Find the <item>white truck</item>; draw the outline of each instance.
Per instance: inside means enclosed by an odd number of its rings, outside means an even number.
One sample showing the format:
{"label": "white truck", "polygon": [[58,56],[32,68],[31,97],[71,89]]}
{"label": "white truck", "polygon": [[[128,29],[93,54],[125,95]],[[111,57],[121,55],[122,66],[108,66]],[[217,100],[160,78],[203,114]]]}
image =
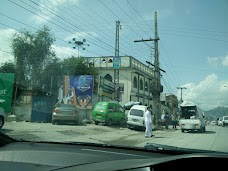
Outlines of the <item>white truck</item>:
{"label": "white truck", "polygon": [[197,105],[189,101],[185,101],[181,103],[180,108],[180,118],[179,122],[180,128],[182,132],[188,131],[192,131],[205,132],[206,130],[205,125],[206,127],[206,122],[204,113],[202,109]]}

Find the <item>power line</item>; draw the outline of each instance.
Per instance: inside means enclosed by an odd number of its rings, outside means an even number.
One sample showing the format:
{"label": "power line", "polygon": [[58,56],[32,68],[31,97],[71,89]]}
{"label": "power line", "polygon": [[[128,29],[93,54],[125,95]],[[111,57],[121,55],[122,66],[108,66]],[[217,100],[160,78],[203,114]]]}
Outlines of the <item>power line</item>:
{"label": "power line", "polygon": [[[18,6],[36,15],[37,16],[38,16],[47,21],[55,25],[56,26],[61,28],[66,31],[71,33],[79,37],[84,38],[82,37],[83,36],[77,35],[73,32],[67,29],[62,26],[51,21],[43,17],[28,9],[16,3],[11,1],[12,0],[9,0],[9,1]],[[110,50],[103,47],[97,44],[93,43],[95,45],[110,52],[112,52]]]}
{"label": "power line", "polygon": [[[78,7],[78,6],[73,3],[71,3],[81,11],[91,18],[98,23],[99,23],[94,17],[90,17],[92,16],[90,15],[83,10]],[[77,16],[79,15],[75,13],[75,12],[68,8],[64,5],[62,6],[68,10],[68,11],[63,10],[67,13],[74,18],[76,17],[74,17],[70,14],[67,12],[70,11],[75,15]],[[107,34],[103,32],[98,29],[102,34],[103,35],[107,35],[105,36],[109,38],[110,39],[105,38],[108,40],[110,40],[114,42],[114,39],[112,38]],[[130,48],[126,46],[121,44],[121,47],[125,47],[124,48],[129,50],[129,52],[133,50],[131,49]],[[105,28],[110,32],[110,30],[102,24],[99,25],[101,25]],[[98,15],[96,12],[94,12],[92,8],[89,9],[91,10],[95,13]],[[124,54],[124,52],[120,51],[120,53]],[[85,4],[82,0],[81,3],[83,3],[85,6]],[[82,25],[86,26],[83,22]],[[111,33],[114,35],[114,34],[112,31]],[[80,21],[76,19],[78,21],[81,23]],[[138,53],[137,50],[136,53]],[[92,24],[91,26],[93,26]],[[94,26],[93,28],[95,28]]]}

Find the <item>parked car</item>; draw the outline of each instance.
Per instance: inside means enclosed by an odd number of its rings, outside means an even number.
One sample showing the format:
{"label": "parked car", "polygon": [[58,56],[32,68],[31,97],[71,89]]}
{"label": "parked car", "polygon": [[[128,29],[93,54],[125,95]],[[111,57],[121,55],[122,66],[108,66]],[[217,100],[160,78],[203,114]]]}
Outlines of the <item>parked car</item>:
{"label": "parked car", "polygon": [[144,116],[147,109],[147,106],[141,105],[133,105],[130,109],[127,116],[127,124],[128,128],[138,128],[145,129],[144,120]]}
{"label": "parked car", "polygon": [[4,109],[0,107],[0,128],[2,128],[4,124],[5,120],[5,113]]}
{"label": "parked car", "polygon": [[211,125],[217,125],[217,122],[215,121],[211,121]]}
{"label": "parked car", "polygon": [[228,125],[228,116],[223,116],[222,119],[222,125],[223,127],[227,125]]}
{"label": "parked car", "polygon": [[72,122],[76,124],[80,123],[79,122],[79,112],[75,105],[71,104],[61,104],[57,106],[54,110],[52,116],[52,124],[63,122],[67,123]]}
{"label": "parked car", "polygon": [[125,104],[124,104],[123,108],[126,110],[130,110],[130,108],[134,105],[142,105],[142,103],[141,102],[137,102],[131,101],[129,102]]}
{"label": "parked car", "polygon": [[98,102],[94,107],[92,111],[92,114],[91,118],[95,123],[97,125],[100,123],[104,123],[104,124],[109,126],[114,123],[118,123],[122,125],[123,124],[125,123],[125,112],[122,106],[117,102]]}

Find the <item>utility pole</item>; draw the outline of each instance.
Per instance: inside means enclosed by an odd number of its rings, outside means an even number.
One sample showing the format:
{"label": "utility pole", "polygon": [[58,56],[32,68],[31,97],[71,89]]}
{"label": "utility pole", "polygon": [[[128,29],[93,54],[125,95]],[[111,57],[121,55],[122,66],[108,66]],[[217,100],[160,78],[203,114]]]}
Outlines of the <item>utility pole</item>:
{"label": "utility pole", "polygon": [[157,21],[157,12],[155,12],[155,18],[154,16],[155,26],[155,38],[153,39],[139,40],[134,41],[134,42],[138,42],[153,41],[154,43],[154,48],[155,52],[154,55],[155,61],[154,59],[154,64],[151,63],[147,61],[146,62],[151,65],[154,66],[154,75],[155,79],[154,82],[155,86],[153,90],[152,89],[153,98],[155,102],[155,107],[154,112],[155,110],[155,116],[154,121],[157,126],[159,126],[160,125],[161,111],[160,93],[162,92],[162,88],[160,78],[161,76],[160,71],[165,72],[164,70],[160,69],[159,58],[158,44],[158,40],[160,40],[158,36]]}
{"label": "utility pole", "polygon": [[120,21],[116,21],[116,32],[115,47],[115,55],[113,59],[114,75],[115,92],[114,96],[114,100],[119,102],[119,69],[120,65],[119,52],[119,31],[121,28]]}
{"label": "utility pole", "polygon": [[182,90],[184,89],[188,89],[185,87],[178,87],[176,88],[181,90],[181,96],[180,103],[182,103],[183,102],[182,97]]}

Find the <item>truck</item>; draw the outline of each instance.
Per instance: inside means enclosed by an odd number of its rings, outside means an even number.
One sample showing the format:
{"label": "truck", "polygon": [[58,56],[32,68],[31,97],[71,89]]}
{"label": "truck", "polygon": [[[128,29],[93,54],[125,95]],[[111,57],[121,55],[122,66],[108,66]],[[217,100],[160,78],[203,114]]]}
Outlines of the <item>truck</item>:
{"label": "truck", "polygon": [[182,132],[188,131],[192,131],[205,132],[206,130],[206,122],[204,112],[198,105],[190,101],[183,101],[180,106],[180,117],[179,122],[180,128]]}

